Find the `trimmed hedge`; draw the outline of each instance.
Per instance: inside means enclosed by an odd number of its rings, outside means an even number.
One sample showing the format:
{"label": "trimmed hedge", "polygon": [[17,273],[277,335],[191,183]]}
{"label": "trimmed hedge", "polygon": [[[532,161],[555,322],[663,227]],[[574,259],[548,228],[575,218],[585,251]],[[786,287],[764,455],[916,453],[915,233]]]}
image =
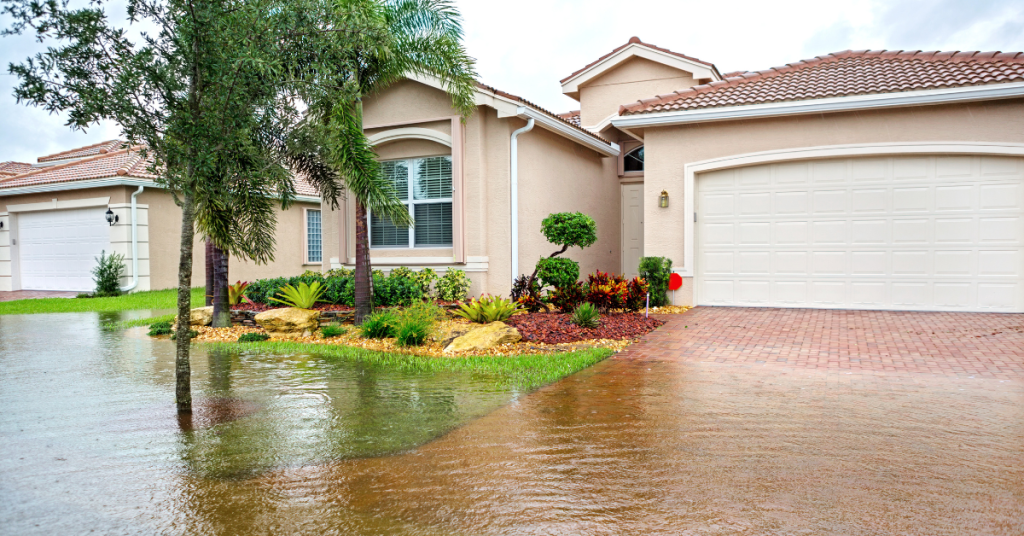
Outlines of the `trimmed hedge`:
{"label": "trimmed hedge", "polygon": [[[326,290],[318,303],[323,303],[354,306],[354,275],[351,270],[330,270],[327,274],[309,271],[297,277],[288,278],[284,277],[258,280],[250,284],[245,291],[246,297],[254,303],[265,304],[273,304],[271,298],[280,298],[280,289],[289,284],[295,286],[301,283],[311,284],[318,281]],[[425,269],[421,272],[416,272],[404,267],[393,269],[389,275],[375,269],[372,274],[373,282],[374,305],[380,307],[407,306],[431,296],[430,284],[438,278],[433,270]]]}

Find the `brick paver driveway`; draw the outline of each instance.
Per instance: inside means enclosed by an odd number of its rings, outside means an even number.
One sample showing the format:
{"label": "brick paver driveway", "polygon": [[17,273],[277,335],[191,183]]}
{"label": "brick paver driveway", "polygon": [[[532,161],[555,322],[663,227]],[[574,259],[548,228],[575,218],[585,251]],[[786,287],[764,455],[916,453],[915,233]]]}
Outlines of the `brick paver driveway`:
{"label": "brick paver driveway", "polygon": [[0,291],[0,302],[28,299],[43,298],[52,298],[56,297],[63,298],[73,298],[79,293],[75,292],[47,291],[20,290],[22,291]]}
{"label": "brick paver driveway", "polygon": [[866,372],[924,373],[983,378],[1024,380],[1024,314],[939,313],[713,307],[699,307],[681,315],[664,316],[667,324],[619,356],[624,359],[665,361],[730,363],[739,365]]}

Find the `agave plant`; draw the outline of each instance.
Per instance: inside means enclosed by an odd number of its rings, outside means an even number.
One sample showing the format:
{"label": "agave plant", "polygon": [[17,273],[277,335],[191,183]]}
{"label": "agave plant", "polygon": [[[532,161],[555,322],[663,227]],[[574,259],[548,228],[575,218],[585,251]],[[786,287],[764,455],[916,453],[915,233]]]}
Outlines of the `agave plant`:
{"label": "agave plant", "polygon": [[250,283],[238,281],[236,284],[228,286],[229,297],[228,295],[229,305],[236,305],[243,302],[248,301],[244,295],[244,293]]}
{"label": "agave plant", "polygon": [[453,313],[476,323],[488,323],[506,320],[516,313],[523,310],[517,302],[497,296],[489,296],[485,295],[478,299],[473,299],[467,304],[460,304],[458,310]]}
{"label": "agave plant", "polygon": [[269,300],[300,309],[309,309],[313,307],[326,290],[317,280],[311,284],[301,283],[296,287],[290,284],[280,288],[281,300],[272,296]]}

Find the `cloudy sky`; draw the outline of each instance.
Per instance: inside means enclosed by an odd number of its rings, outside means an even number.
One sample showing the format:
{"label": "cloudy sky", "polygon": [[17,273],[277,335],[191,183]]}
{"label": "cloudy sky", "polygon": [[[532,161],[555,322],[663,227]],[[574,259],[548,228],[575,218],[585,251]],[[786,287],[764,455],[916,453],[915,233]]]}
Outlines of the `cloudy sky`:
{"label": "cloudy sky", "polygon": [[[819,0],[765,1],[617,0],[517,0],[508,3],[489,0],[456,0],[465,19],[467,49],[477,60],[482,82],[525,97],[556,112],[578,109],[576,102],[560,94],[559,80],[636,35],[645,41],[714,63],[721,72],[762,69],[845,49],[978,50],[1024,51],[1024,3],[1019,0],[848,0],[844,2],[823,2]],[[99,125],[85,133],[70,131],[64,124],[65,118],[16,104],[10,92],[16,81],[7,74],[0,76],[0,160],[34,161],[36,156],[117,137],[119,130],[116,125]],[[0,59],[4,65],[20,61],[41,48],[30,37],[0,39]]]}

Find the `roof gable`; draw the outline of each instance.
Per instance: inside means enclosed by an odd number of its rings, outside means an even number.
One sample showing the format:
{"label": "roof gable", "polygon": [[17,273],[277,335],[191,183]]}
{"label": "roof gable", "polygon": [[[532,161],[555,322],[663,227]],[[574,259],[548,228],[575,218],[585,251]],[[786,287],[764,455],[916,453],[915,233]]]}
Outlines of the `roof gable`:
{"label": "roof gable", "polygon": [[838,52],[766,70],[740,73],[724,80],[681,90],[647,99],[620,108],[620,115],[630,115],[807,100],[863,95],[964,87],[1024,81],[1024,53],[973,52],[864,51]]}
{"label": "roof gable", "polygon": [[687,73],[695,79],[709,79],[713,81],[721,80],[721,76],[713,64],[641,41],[638,37],[633,37],[628,42],[565,78],[561,80],[562,92],[572,98],[579,100],[579,87],[589,82],[608,73],[634,58],[641,58],[673,68]]}
{"label": "roof gable", "polygon": [[70,159],[82,158],[101,154],[105,154],[123,148],[124,142],[120,140],[109,140],[100,143],[68,150],[53,154],[44,156],[38,158],[36,162],[43,163],[52,162]]}

